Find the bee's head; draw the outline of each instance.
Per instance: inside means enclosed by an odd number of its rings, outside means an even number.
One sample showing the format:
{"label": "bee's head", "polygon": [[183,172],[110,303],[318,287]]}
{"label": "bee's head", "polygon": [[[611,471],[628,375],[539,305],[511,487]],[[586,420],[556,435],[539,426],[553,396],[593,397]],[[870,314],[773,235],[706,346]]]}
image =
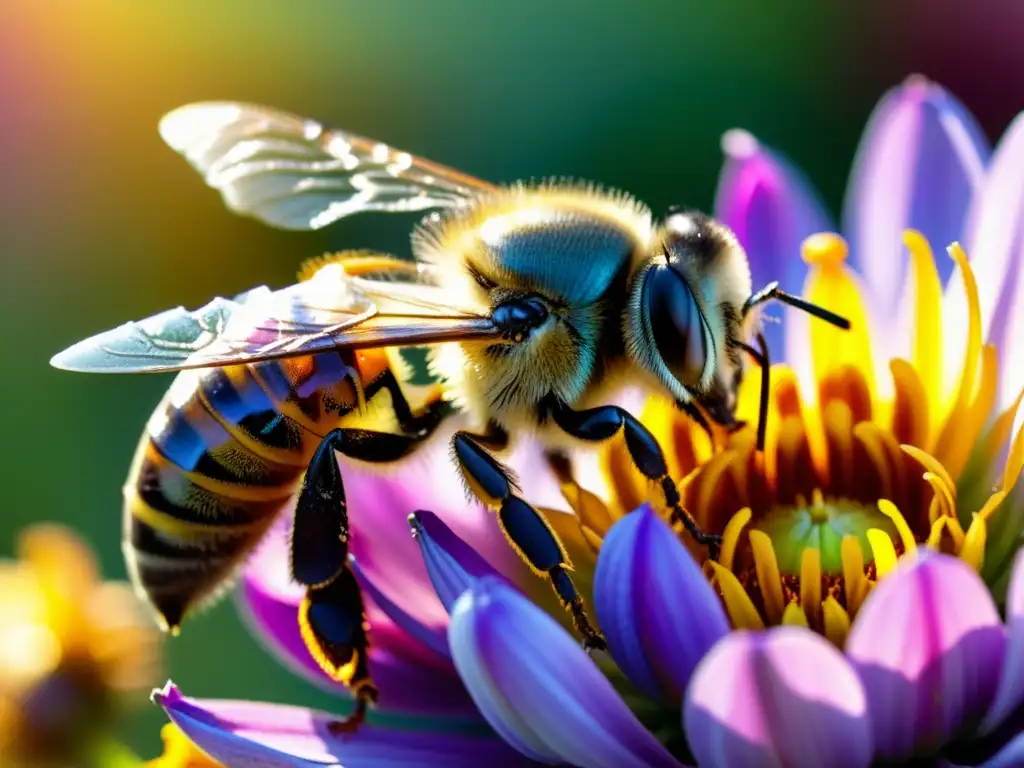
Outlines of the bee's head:
{"label": "bee's head", "polygon": [[739,339],[743,303],[750,292],[750,277],[745,255],[730,232],[710,218],[697,212],[672,210],[659,230],[652,255],[637,267],[631,279],[625,321],[628,349],[635,363],[648,372],[678,401],[698,400],[714,420],[727,425],[732,424],[737,391],[743,375],[743,359],[733,340]]}

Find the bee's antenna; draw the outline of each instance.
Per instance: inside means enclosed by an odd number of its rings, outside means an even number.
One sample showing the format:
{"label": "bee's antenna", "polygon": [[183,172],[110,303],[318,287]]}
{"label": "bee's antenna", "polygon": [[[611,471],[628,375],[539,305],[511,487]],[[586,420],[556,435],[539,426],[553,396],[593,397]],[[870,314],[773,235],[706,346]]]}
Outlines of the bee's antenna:
{"label": "bee's antenna", "polygon": [[761,369],[761,385],[757,437],[757,451],[763,452],[766,440],[766,433],[770,394],[770,359],[767,344],[763,333],[758,333],[756,337],[758,344],[759,350],[739,341],[739,344],[757,363]]}
{"label": "bee's antenna", "polygon": [[752,308],[772,300],[776,300],[802,310],[839,328],[849,331],[850,325],[849,320],[814,304],[780,290],[777,282],[772,282],[764,288],[751,296],[744,304],[742,311],[744,318]]}

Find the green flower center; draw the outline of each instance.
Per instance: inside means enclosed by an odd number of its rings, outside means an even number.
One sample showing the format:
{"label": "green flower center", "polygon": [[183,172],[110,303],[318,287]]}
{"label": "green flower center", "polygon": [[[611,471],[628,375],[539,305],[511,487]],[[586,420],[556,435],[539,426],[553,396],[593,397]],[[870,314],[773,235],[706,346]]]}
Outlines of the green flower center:
{"label": "green flower center", "polygon": [[897,530],[892,521],[877,508],[849,500],[816,498],[810,505],[805,503],[774,509],[754,526],[771,538],[780,573],[787,575],[800,576],[803,551],[807,549],[817,549],[820,553],[821,572],[826,575],[843,575],[841,546],[844,536],[856,536],[864,556],[865,565],[873,561],[872,549],[867,536],[869,529],[883,530],[896,544],[899,540]]}

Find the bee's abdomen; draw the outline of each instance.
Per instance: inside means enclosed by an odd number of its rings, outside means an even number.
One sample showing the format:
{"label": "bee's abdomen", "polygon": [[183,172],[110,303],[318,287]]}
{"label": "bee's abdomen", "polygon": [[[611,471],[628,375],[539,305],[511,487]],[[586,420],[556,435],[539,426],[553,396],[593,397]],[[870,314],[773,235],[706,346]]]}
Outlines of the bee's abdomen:
{"label": "bee's abdomen", "polygon": [[124,494],[124,550],[131,577],[170,627],[177,627],[190,609],[217,596],[242,561],[288,503],[321,437],[358,406],[359,365],[346,354],[331,352],[313,357],[181,373],[149,422],[138,449]]}

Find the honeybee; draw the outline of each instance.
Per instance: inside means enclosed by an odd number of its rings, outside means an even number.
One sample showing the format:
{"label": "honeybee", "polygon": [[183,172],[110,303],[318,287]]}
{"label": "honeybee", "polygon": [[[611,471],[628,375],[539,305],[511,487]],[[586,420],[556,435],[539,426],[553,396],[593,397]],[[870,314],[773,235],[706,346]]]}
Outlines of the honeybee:
{"label": "honeybee", "polygon": [[[701,530],[685,511],[657,441],[633,414],[608,402],[614,387],[628,381],[668,395],[701,424],[735,425],[736,392],[750,358],[764,373],[758,440],[764,443],[769,359],[754,309],[775,298],[844,328],[845,319],[780,291],[775,283],[753,294],[746,254],[724,225],[697,211],[675,209],[657,222],[648,207],[628,194],[565,180],[498,186],[366,138],[272,109],[236,103],[200,103],[179,108],[162,119],[160,131],[234,210],[280,228],[309,231],[362,211],[434,211],[412,232],[413,261],[375,253],[348,252],[319,259],[304,269],[297,284],[277,291],[263,287],[189,311],[181,307],[90,337],[52,358],[56,368],[93,372],[180,372],[150,420],[135,457],[124,492],[124,550],[131,577],[167,629],[175,632],[191,609],[214,598],[297,491],[291,544],[292,576],[307,589],[300,610],[301,636],[325,673],[353,689],[358,707],[344,728],[356,725],[377,695],[367,668],[368,642],[362,596],[347,561],[349,532],[344,486],[335,453],[370,463],[394,462],[416,449],[452,412],[466,412],[476,429],[454,432],[451,452],[471,493],[492,509],[519,555],[552,584],[588,649],[604,646],[571,579],[564,547],[539,513],[521,496],[509,471],[495,457],[513,432],[530,431],[554,449],[572,441],[598,443],[621,433],[633,461],[690,536],[713,549],[720,536]],[[422,402],[411,403],[397,348],[424,345],[440,386]],[[359,424],[365,404],[389,398],[397,429],[377,432]]]}

